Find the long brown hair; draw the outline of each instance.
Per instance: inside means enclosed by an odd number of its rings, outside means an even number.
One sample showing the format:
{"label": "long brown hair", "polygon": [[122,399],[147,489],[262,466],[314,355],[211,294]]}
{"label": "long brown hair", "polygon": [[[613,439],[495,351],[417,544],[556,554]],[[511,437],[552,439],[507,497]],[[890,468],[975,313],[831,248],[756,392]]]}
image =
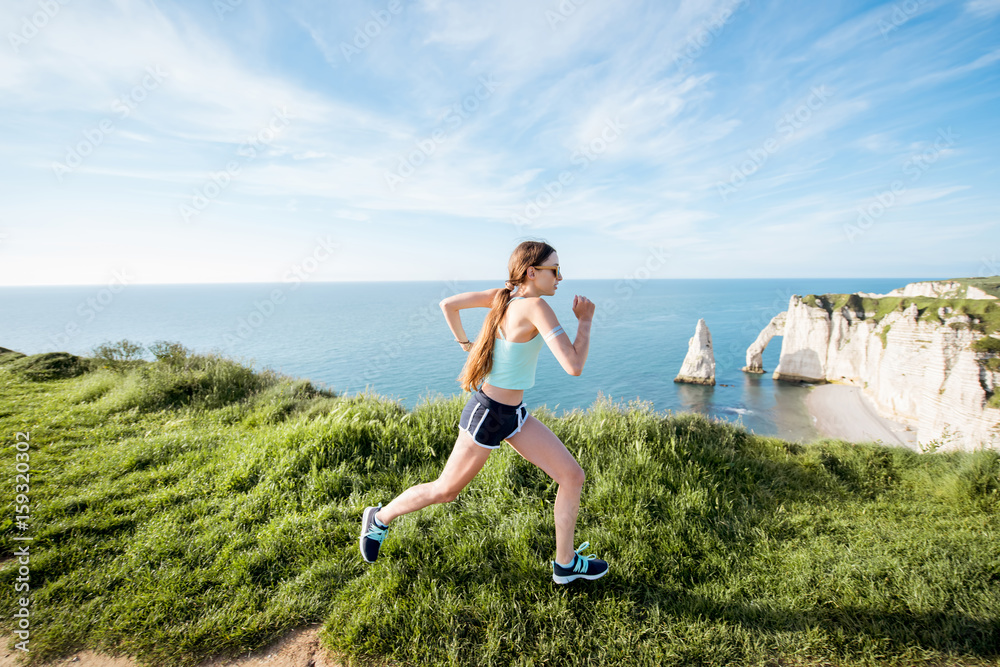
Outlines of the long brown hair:
{"label": "long brown hair", "polygon": [[464,390],[475,391],[492,370],[494,342],[499,328],[513,296],[512,288],[526,284],[527,278],[528,267],[539,265],[556,250],[547,243],[536,241],[526,241],[519,244],[511,254],[508,264],[509,278],[506,282],[505,289],[499,290],[495,296],[487,316],[458,379]]}

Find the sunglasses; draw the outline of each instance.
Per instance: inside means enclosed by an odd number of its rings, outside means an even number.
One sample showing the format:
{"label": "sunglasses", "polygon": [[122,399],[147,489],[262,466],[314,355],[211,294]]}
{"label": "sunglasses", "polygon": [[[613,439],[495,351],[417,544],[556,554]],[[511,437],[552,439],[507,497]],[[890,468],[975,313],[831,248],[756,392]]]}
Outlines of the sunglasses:
{"label": "sunglasses", "polygon": [[553,270],[555,274],[558,279],[562,279],[562,275],[558,263],[557,265],[541,266],[535,266],[532,268],[541,269],[548,269]]}

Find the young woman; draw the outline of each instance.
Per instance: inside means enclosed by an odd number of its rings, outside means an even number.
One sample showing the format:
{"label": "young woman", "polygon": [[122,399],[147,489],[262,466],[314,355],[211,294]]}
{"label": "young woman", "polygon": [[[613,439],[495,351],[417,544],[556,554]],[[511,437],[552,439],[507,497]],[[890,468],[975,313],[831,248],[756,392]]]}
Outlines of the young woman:
{"label": "young woman", "polygon": [[[583,296],[574,296],[573,310],[579,322],[575,342],[563,331],[551,307],[541,297],[554,295],[562,278],[557,252],[546,243],[530,241],[519,244],[509,259],[509,279],[504,288],[458,294],[444,299],[440,304],[450,328],[463,349],[471,352],[458,379],[465,390],[474,392],[461,414],[458,439],[441,474],[436,481],[412,486],[386,505],[365,508],[359,545],[365,562],[374,562],[389,525],[395,518],[433,504],[452,501],[482,468],[491,452],[505,440],[523,457],[540,468],[559,484],[554,507],[557,558],[552,563],[554,582],[564,584],[579,578],[596,579],[607,573],[607,563],[592,556],[581,556],[588,542],[574,550],[574,532],[585,473],[554,432],[528,413],[522,399],[524,390],[533,386],[537,359],[542,343],[546,343],[567,373],[580,376],[588,354],[590,330],[596,306]],[[467,340],[461,321],[460,310],[475,307],[491,308],[475,344]]]}

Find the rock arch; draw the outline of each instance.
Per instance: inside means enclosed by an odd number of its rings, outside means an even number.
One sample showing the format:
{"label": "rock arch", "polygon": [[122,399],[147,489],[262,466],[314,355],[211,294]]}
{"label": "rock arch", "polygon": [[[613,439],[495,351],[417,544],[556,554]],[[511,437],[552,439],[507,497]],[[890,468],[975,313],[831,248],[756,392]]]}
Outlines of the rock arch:
{"label": "rock arch", "polygon": [[787,311],[780,313],[771,319],[767,326],[761,331],[756,339],[749,347],[746,353],[746,366],[740,370],[750,373],[764,373],[762,362],[762,355],[771,339],[775,336],[783,336],[784,333]]}

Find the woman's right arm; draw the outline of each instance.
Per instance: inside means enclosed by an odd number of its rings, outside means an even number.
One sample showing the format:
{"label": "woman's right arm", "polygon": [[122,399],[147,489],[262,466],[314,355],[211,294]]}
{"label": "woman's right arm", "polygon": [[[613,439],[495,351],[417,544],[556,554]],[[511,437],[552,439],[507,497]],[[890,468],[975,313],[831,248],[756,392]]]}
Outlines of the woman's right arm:
{"label": "woman's right arm", "polygon": [[439,303],[450,329],[458,342],[470,341],[461,345],[467,351],[471,348],[471,340],[467,336],[463,327],[459,311],[466,308],[479,307],[491,307],[494,297],[503,287],[479,292],[467,292],[453,295],[444,299]]}

